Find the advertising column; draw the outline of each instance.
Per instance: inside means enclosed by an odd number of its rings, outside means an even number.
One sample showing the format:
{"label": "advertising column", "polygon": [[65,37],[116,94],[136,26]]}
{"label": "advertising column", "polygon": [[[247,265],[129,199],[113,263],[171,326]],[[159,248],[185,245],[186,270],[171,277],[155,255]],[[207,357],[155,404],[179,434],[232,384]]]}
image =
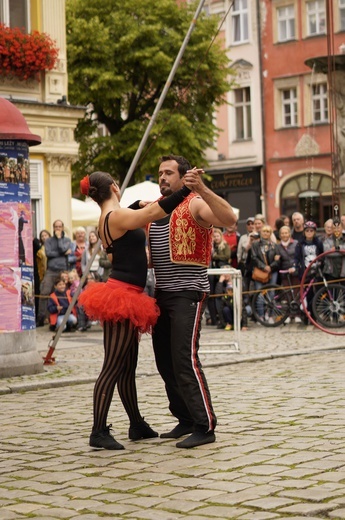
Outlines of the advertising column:
{"label": "advertising column", "polygon": [[17,108],[7,100],[0,98],[0,234],[1,238],[0,259],[0,377],[7,377],[35,373],[43,371],[43,363],[36,349],[34,290],[33,242],[30,188],[29,145],[41,143],[40,137],[32,134],[28,128],[25,119]]}

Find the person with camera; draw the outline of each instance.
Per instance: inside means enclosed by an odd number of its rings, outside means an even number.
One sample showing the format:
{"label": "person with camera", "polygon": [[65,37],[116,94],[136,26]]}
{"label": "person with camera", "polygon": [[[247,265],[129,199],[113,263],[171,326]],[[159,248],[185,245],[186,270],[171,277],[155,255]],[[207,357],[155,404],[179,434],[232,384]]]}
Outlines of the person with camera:
{"label": "person with camera", "polygon": [[36,323],[37,327],[43,326],[47,315],[47,304],[49,295],[52,293],[55,281],[61,271],[68,269],[68,255],[71,254],[71,239],[66,236],[64,230],[64,223],[60,220],[56,220],[53,224],[53,236],[48,238],[45,242],[45,252],[47,259],[47,269],[40,285],[40,298],[37,318]]}

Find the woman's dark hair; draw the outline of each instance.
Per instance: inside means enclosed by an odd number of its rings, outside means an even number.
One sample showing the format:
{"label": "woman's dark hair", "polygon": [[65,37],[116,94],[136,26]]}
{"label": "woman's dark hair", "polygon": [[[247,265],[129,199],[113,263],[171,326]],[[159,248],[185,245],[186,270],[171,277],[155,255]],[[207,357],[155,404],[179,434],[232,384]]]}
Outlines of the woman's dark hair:
{"label": "woman's dark hair", "polygon": [[41,230],[39,234],[39,239],[41,243],[42,241],[42,233],[44,233],[44,232],[48,234],[49,236],[50,237],[51,237],[51,233],[48,230],[44,229],[42,230]]}
{"label": "woman's dark hair", "polygon": [[111,197],[110,187],[115,181],[109,173],[105,172],[93,172],[89,177],[89,181],[90,185],[88,195],[100,205]]}
{"label": "woman's dark hair", "polygon": [[277,231],[279,231],[281,227],[285,226],[284,221],[282,217],[280,217],[275,220],[275,226]]}
{"label": "woman's dark hair", "polygon": [[160,162],[164,162],[166,161],[173,160],[177,162],[178,164],[178,170],[181,178],[182,177],[183,177],[187,171],[192,169],[190,164],[188,160],[182,156],[179,156],[170,154],[170,155],[163,156],[160,158]]}

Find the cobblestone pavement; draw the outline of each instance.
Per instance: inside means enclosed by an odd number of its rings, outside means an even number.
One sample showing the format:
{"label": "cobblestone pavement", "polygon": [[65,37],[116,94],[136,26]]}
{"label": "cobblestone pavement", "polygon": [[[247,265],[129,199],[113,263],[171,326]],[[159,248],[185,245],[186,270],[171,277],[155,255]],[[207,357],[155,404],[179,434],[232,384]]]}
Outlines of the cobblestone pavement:
{"label": "cobblestone pavement", "polygon": [[[101,330],[97,327],[85,334],[63,334],[55,352],[56,364],[45,367],[45,373],[1,381],[0,478],[0,519],[15,520],[30,518],[41,520],[68,519],[89,520],[118,518],[135,520],[210,519],[268,520],[273,519],[345,519],[345,391],[343,338],[330,336],[312,328],[292,325],[272,330],[252,325],[250,331],[241,333],[239,353],[229,343],[235,334],[207,327],[203,330],[201,353],[219,422],[216,443],[189,450],[176,449],[174,441],[160,438],[134,442],[127,440],[128,421],[116,393],[109,415],[117,439],[125,445],[125,450],[116,452],[94,451],[87,446],[92,420],[92,382],[98,373],[102,359]],[[143,338],[138,369],[138,391],[142,414],[160,433],[169,429],[175,424],[168,412],[163,382],[156,374],[149,338]],[[45,356],[50,335],[45,329],[37,329],[38,350]]]}

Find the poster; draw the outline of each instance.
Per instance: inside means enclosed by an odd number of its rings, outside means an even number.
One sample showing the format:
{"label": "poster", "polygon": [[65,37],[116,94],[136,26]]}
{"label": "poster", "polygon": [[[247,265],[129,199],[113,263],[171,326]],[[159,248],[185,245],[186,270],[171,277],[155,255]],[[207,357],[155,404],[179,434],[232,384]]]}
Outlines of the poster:
{"label": "poster", "polygon": [[2,246],[0,250],[0,332],[16,332],[35,328],[34,294],[33,277],[33,243],[31,206],[30,197],[28,147],[27,143],[21,142],[0,140],[0,233]]}

